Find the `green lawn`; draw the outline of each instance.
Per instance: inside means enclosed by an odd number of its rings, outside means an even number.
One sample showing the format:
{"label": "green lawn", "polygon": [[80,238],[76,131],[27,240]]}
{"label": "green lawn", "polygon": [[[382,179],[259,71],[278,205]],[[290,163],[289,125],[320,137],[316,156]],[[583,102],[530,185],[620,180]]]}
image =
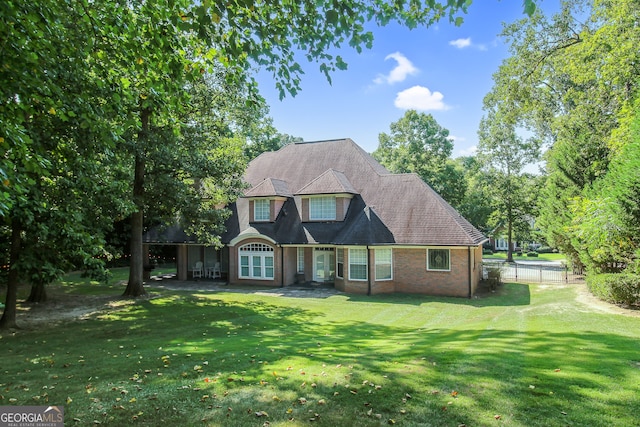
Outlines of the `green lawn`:
{"label": "green lawn", "polygon": [[121,425],[160,426],[374,426],[378,425],[437,426],[637,426],[640,403],[640,317],[610,313],[579,302],[577,287],[515,284],[502,285],[497,292],[473,300],[410,296],[363,296],[341,295],[319,298],[233,293],[192,293],[152,289],[153,298],[131,302],[116,299],[123,289],[118,285],[79,285],[74,278],[49,291],[55,301],[64,291],[67,296],[113,294],[113,308],[83,320],[51,325],[45,329],[1,335],[0,405],[64,405],[66,426]]}
{"label": "green lawn", "polygon": [[[564,254],[556,253],[544,253],[540,254],[536,257],[529,257],[525,255],[520,255],[513,253],[514,260],[542,261],[566,261],[566,257]],[[483,259],[499,259],[506,260],[506,252],[499,252],[489,255],[483,255]]]}

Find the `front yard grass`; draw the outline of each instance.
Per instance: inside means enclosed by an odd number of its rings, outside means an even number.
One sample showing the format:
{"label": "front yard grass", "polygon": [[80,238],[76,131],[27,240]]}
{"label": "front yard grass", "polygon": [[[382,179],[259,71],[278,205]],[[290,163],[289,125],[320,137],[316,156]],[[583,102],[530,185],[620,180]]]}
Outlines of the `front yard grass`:
{"label": "front yard grass", "polygon": [[[517,261],[523,260],[530,261],[539,261],[543,262],[548,261],[566,261],[566,255],[559,253],[542,253],[535,257],[528,257],[525,253],[519,254],[513,252],[513,259]],[[506,260],[507,252],[496,252],[492,254],[483,254],[483,259],[495,259]]]}
{"label": "front yard grass", "polygon": [[287,297],[254,293],[172,291],[149,288],[153,297],[136,301],[119,300],[120,285],[88,285],[69,280],[49,291],[62,299],[86,293],[114,295],[111,308],[81,320],[47,325],[34,330],[1,335],[0,405],[63,405],[66,425],[215,426],[374,426],[378,425],[431,426],[636,426],[640,408],[640,316],[615,314],[587,305],[577,298],[580,289],[573,286],[505,284],[496,292],[473,300],[400,295],[374,296]]}

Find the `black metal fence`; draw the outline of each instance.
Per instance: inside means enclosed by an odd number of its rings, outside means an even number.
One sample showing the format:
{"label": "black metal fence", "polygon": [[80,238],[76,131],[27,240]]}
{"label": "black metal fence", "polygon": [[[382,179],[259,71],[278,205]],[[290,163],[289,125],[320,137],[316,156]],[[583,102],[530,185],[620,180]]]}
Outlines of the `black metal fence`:
{"label": "black metal fence", "polygon": [[565,264],[525,263],[509,263],[501,261],[495,261],[485,260],[483,263],[483,275],[486,279],[489,275],[489,269],[499,269],[502,282],[508,282],[543,283],[579,283],[584,280],[583,275],[579,272],[575,272]]}

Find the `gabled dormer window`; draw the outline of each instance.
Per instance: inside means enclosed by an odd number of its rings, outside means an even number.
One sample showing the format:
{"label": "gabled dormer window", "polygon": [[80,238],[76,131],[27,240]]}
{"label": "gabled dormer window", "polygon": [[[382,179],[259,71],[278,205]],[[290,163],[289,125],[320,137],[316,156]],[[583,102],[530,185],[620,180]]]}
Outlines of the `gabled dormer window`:
{"label": "gabled dormer window", "polygon": [[270,204],[271,204],[269,199],[257,199],[253,201],[254,212],[254,216],[253,218],[255,222],[262,221],[270,221]]}
{"label": "gabled dormer window", "polygon": [[322,196],[320,197],[314,197],[310,198],[309,203],[309,219],[312,221],[317,221],[328,220],[332,221],[336,220],[336,196]]}

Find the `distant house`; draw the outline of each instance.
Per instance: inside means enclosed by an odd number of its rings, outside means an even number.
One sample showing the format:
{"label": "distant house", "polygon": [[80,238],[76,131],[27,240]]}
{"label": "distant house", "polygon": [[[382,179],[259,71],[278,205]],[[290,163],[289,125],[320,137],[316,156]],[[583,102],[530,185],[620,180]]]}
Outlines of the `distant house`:
{"label": "distant house", "polygon": [[[490,239],[485,244],[485,246],[495,251],[508,251],[509,246],[508,243],[508,234],[507,227],[501,224],[488,233]],[[535,250],[541,246],[540,242],[530,241],[516,241],[514,237],[512,239],[511,247],[512,251],[518,251],[523,249],[528,250]],[[531,230],[535,230],[535,218],[527,216],[527,222]]]}
{"label": "distant house", "polygon": [[[221,238],[226,247],[219,251],[190,242],[183,236],[170,236],[178,246],[178,277],[188,278],[189,270],[200,260],[206,268],[216,264],[230,284],[287,286],[299,283],[327,283],[346,293],[376,294],[397,292],[468,297],[473,295],[481,277],[482,245],[487,239],[432,189],[415,174],[392,174],[350,139],[289,144],[276,152],[263,153],[248,165],[244,178],[249,187],[238,201],[229,207],[233,214],[226,223],[227,231]],[[147,235],[147,243],[155,243],[158,237]]]}

